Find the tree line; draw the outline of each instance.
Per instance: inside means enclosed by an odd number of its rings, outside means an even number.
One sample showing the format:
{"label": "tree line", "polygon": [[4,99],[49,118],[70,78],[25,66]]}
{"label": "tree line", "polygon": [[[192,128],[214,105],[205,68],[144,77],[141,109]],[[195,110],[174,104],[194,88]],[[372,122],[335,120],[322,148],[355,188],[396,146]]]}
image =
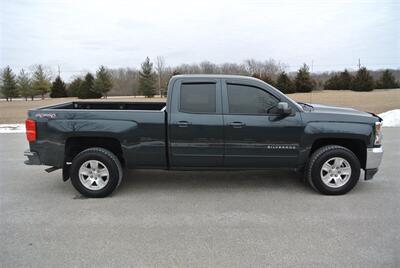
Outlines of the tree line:
{"label": "tree line", "polygon": [[27,100],[29,98],[33,99],[35,96],[40,95],[44,98],[44,95],[48,92],[51,85],[48,74],[45,70],[42,65],[37,65],[31,77],[23,68],[19,73],[18,77],[14,74],[10,67],[7,66],[1,73],[1,83],[0,87],[2,95],[10,102],[14,98],[22,96]]}
{"label": "tree line", "polygon": [[[361,67],[358,71],[353,74],[347,70],[337,73],[332,74],[328,79],[322,82],[323,89],[330,90],[342,90],[365,91],[371,91],[374,89],[391,89],[400,87],[400,83],[395,78],[390,70],[384,70],[379,78],[375,80],[366,67]],[[293,82],[285,72],[280,73],[276,81],[267,76],[263,80],[263,76],[257,77],[274,86],[285,93],[304,92],[310,92],[316,88],[319,81],[313,79],[306,64],[304,64],[297,73]]]}
{"label": "tree line", "polygon": [[87,73],[83,79],[80,78],[76,79],[67,85],[58,74],[52,82],[50,73],[41,65],[36,65],[31,75],[26,71],[23,68],[18,75],[15,75],[9,66],[5,67],[1,73],[1,78],[0,91],[7,101],[12,101],[13,98],[22,97],[26,100],[30,99],[33,100],[37,96],[41,96],[42,100],[48,92],[51,98],[59,98],[71,96],[75,96],[81,98],[96,98],[107,97],[107,93],[112,89],[112,78],[109,72],[104,66],[100,66],[94,77],[91,73]]}
{"label": "tree line", "polygon": [[[234,63],[230,63],[216,64],[206,61],[196,64],[184,64],[174,67],[165,66],[165,60],[161,57],[156,57],[154,65],[147,57],[140,70],[132,68],[110,69],[115,84],[111,92],[114,95],[144,95],[150,97],[157,95],[166,95],[166,90],[169,79],[174,75],[181,74],[221,74],[244,75],[256,77],[270,84],[285,93],[308,92],[318,89],[368,91],[374,89],[381,89],[400,88],[399,82],[395,78],[392,71],[388,70],[380,71],[370,71],[363,67],[354,73],[346,70],[342,72],[320,73],[319,74],[311,73],[308,65],[304,64],[295,72],[290,73],[286,72],[288,65],[271,59],[264,61],[259,61],[252,59],[247,60],[240,64]],[[398,76],[400,72],[396,71]]]}
{"label": "tree line", "polygon": [[272,59],[261,61],[250,59],[245,61],[241,64],[233,63],[216,64],[206,61],[196,64],[184,64],[174,67],[165,66],[164,57],[157,57],[153,64],[147,56],[139,70],[132,68],[108,69],[101,65],[94,75],[89,72],[82,76],[75,77],[70,83],[66,84],[59,75],[52,82],[50,73],[41,65],[36,65],[31,75],[22,68],[18,76],[14,74],[10,67],[5,67],[1,73],[1,82],[0,87],[2,95],[8,100],[18,97],[29,98],[33,99],[36,95],[43,97],[49,93],[52,98],[72,96],[84,99],[106,97],[110,95],[142,95],[148,97],[152,97],[156,95],[166,95],[167,84],[171,76],[179,74],[227,74],[252,76],[268,83],[285,93],[310,92],[316,89],[368,91],[375,89],[398,88],[400,84],[390,70],[384,70],[376,80],[367,68],[363,67],[354,73],[347,70],[332,73],[312,74],[308,65],[304,64],[295,72],[286,73],[287,65]]}
{"label": "tree line", "polygon": [[366,68],[362,66],[354,76],[346,69],[342,72],[332,75],[324,84],[324,89],[339,90],[347,90],[366,91],[370,91],[374,89],[387,89],[396,88],[400,87],[400,83],[396,80],[393,74],[388,70],[384,70],[380,77],[375,81],[372,76]]}

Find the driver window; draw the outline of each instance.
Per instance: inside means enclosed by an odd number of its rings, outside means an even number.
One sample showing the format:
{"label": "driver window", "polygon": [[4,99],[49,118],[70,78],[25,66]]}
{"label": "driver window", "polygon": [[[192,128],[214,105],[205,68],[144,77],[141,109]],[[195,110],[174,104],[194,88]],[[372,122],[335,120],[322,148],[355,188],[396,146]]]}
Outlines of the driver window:
{"label": "driver window", "polygon": [[267,92],[260,89],[256,87],[237,84],[227,84],[227,90],[229,109],[229,114],[269,114],[274,113],[274,109],[277,105],[279,101],[277,98]]}

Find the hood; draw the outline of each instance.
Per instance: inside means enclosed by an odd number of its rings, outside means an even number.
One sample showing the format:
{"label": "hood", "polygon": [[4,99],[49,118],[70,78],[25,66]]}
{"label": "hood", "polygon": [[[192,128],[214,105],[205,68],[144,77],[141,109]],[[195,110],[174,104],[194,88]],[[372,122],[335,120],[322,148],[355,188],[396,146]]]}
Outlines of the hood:
{"label": "hood", "polygon": [[308,109],[303,115],[303,118],[307,121],[316,121],[343,122],[347,122],[366,123],[370,124],[382,120],[381,118],[372,113],[364,112],[351,108],[333,106],[318,104],[310,104],[314,107],[312,109]]}
{"label": "hood", "polygon": [[359,111],[355,109],[351,108],[342,107],[325,105],[321,104],[311,104],[314,109],[310,112],[316,113],[333,114],[337,114],[357,116],[373,117],[374,115],[370,113]]}

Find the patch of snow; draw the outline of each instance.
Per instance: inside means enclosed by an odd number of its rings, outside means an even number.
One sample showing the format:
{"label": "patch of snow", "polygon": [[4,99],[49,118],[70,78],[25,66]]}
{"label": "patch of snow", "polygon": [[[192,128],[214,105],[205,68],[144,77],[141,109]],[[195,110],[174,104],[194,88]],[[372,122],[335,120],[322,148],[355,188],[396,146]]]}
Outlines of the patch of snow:
{"label": "patch of snow", "polygon": [[385,127],[400,127],[400,109],[394,109],[380,114],[377,116],[380,116],[383,120],[382,126]]}
{"label": "patch of snow", "polygon": [[26,132],[24,124],[0,124],[0,133],[24,133]]}

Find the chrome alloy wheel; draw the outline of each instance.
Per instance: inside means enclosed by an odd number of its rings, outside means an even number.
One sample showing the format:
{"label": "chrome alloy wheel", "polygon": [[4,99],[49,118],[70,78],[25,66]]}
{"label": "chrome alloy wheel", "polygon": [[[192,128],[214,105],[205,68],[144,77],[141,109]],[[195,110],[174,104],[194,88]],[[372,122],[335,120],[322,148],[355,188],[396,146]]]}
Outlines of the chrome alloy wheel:
{"label": "chrome alloy wheel", "polygon": [[79,179],[83,186],[90,190],[101,190],[106,186],[109,181],[110,174],[106,166],[101,162],[97,160],[90,160],[83,163],[79,169]]}
{"label": "chrome alloy wheel", "polygon": [[334,188],[338,188],[346,184],[349,180],[351,176],[351,171],[352,173],[351,167],[349,163],[346,159],[339,157],[334,157],[326,161],[322,166],[320,173],[321,178],[324,184],[330,187]]}

